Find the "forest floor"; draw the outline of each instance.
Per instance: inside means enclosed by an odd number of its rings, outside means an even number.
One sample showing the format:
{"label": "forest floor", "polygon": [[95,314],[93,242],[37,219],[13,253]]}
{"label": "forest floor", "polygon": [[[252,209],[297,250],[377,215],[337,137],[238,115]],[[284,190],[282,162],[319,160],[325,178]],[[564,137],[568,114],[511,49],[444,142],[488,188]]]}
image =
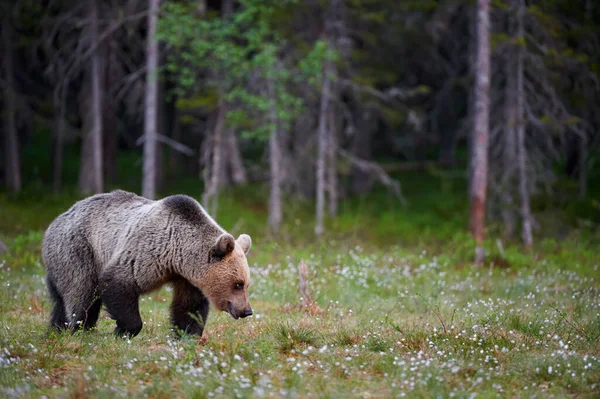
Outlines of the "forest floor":
{"label": "forest floor", "polygon": [[[482,267],[471,265],[472,245],[464,227],[465,208],[450,196],[442,203],[419,201],[423,206],[436,211],[394,210],[392,199],[378,198],[376,204],[358,201],[341,210],[341,215],[328,226],[330,233],[318,243],[311,237],[312,219],[305,219],[302,209],[289,209],[288,223],[277,237],[263,233],[265,206],[250,195],[222,195],[218,221],[234,233],[249,232],[255,241],[249,256],[252,280],[250,296],[255,315],[237,322],[224,313],[210,312],[204,338],[175,338],[168,323],[168,306],[171,295],[168,287],[141,297],[140,306],[144,327],[138,336],[129,340],[114,338],[114,322],[103,312],[95,331],[71,334],[48,333],[49,304],[40,253],[43,228],[75,199],[67,196],[42,201],[0,197],[0,236],[10,249],[0,257],[0,397],[6,397],[279,397],[598,397],[600,390],[600,257],[597,238],[581,233],[560,240],[544,239],[529,253],[515,243],[488,242],[489,261]],[[306,277],[314,303],[303,306],[299,286],[299,266],[303,260],[307,268]]]}

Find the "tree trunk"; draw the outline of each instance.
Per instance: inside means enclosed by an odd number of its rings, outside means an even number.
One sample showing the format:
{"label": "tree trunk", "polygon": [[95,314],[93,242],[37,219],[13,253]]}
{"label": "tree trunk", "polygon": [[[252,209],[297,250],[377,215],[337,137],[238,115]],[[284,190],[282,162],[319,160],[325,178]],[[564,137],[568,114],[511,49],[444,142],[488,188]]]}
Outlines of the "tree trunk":
{"label": "tree trunk", "polygon": [[235,184],[243,184],[247,182],[247,173],[244,167],[238,143],[237,135],[234,129],[229,128],[226,133],[227,160],[231,177],[231,181]]}
{"label": "tree trunk", "polygon": [[104,178],[106,183],[113,183],[117,175],[117,154],[118,148],[117,125],[117,119],[115,102],[111,95],[113,91],[113,87],[117,79],[115,66],[109,40],[105,38],[105,44],[103,47],[105,61],[103,66],[104,72],[104,94],[102,107],[103,121],[103,156]]}
{"label": "tree trunk", "polygon": [[[587,194],[587,171],[588,143],[588,136],[581,136],[579,139],[579,158],[578,171],[579,193],[579,198],[584,198]],[[585,20],[587,24],[591,25],[593,24],[592,17],[592,0],[585,0]],[[594,88],[588,87],[584,90],[586,99],[589,103],[593,103],[592,97],[593,89]],[[593,116],[588,113],[588,120],[593,120]]]}
{"label": "tree trunk", "polygon": [[335,113],[333,105],[330,105],[328,112],[329,139],[326,165],[327,168],[328,208],[330,218],[337,216],[338,198],[337,164],[336,157],[337,145]]}
{"label": "tree trunk", "polygon": [[[516,108],[516,71],[513,60],[514,50],[512,47],[508,51],[507,56],[504,63],[506,82],[504,97],[504,119],[503,152],[503,171],[501,191],[501,203],[502,209],[501,213],[504,226],[504,235],[506,238],[514,236],[516,224],[514,209],[513,186],[515,179],[515,166],[517,163],[517,154],[515,134],[516,118],[517,113]],[[513,14],[509,14],[509,19],[513,18]],[[512,36],[512,31],[508,33]]]}
{"label": "tree trunk", "polygon": [[524,15],[525,9],[524,0],[518,0],[517,23],[517,48],[516,67],[517,71],[516,76],[516,102],[517,122],[516,126],[517,134],[518,158],[519,178],[519,188],[521,200],[522,232],[523,243],[528,248],[533,244],[530,203],[529,196],[529,187],[528,183],[525,138],[526,129],[524,112],[525,100],[524,75],[524,47],[525,43],[524,28]]}
{"label": "tree trunk", "polygon": [[316,108],[316,98],[314,102],[309,96],[304,112],[294,121],[293,133],[291,138],[292,146],[291,158],[295,161],[289,166],[294,168],[292,172],[286,172],[288,180],[293,186],[295,191],[302,199],[307,200],[315,198],[315,181],[314,154],[319,144],[314,141],[318,141],[317,128],[314,113],[310,111]]}
{"label": "tree trunk", "polygon": [[216,125],[215,125],[212,143],[207,143],[212,150],[212,155],[210,158],[210,166],[207,173],[205,175],[205,189],[203,195],[203,206],[209,211],[212,216],[216,216],[218,204],[218,191],[221,184],[222,166],[222,139],[225,121],[226,107],[225,103],[222,100],[218,110]]}
{"label": "tree trunk", "polygon": [[580,146],[579,155],[578,175],[579,181],[579,197],[584,198],[587,193],[587,166],[586,162],[588,154],[588,148],[587,137],[583,136],[579,138],[579,148]]}
{"label": "tree trunk", "polygon": [[234,7],[234,0],[223,0],[222,3],[222,14],[225,15],[229,15],[233,13]]}
{"label": "tree trunk", "polygon": [[[172,117],[171,136],[174,141],[178,142],[182,142],[181,137],[181,127],[179,117],[180,117],[179,112],[175,104],[177,103],[173,99],[173,104],[171,105],[173,114]],[[181,154],[177,151],[173,149],[170,149],[168,163],[168,178],[170,179],[176,177],[180,166],[179,166],[182,158]]]}
{"label": "tree trunk", "polygon": [[329,137],[327,123],[327,118],[329,106],[330,94],[330,73],[332,69],[331,61],[326,61],[321,93],[321,97],[318,132],[318,153],[316,169],[316,221],[315,232],[318,237],[324,232],[324,214],[325,200],[326,178],[326,159],[328,151]]}
{"label": "tree trunk", "polygon": [[270,182],[269,216],[268,221],[270,230],[274,233],[278,233],[282,218],[281,189],[282,172],[281,151],[279,140],[278,123],[275,107],[275,99],[271,80],[268,81],[269,89],[269,95],[271,100],[270,109],[270,122],[272,126],[269,139]]}
{"label": "tree trunk", "polygon": [[488,147],[490,72],[490,44],[489,40],[490,24],[490,0],[478,0],[477,5],[478,35],[475,91],[474,135],[472,155],[472,167],[473,171],[471,187],[471,229],[476,245],[476,254],[475,259],[476,263],[481,264],[485,257],[485,251],[483,245],[485,230],[485,221],[486,199],[488,167]]}
{"label": "tree trunk", "polygon": [[[64,101],[55,98],[54,114],[54,129],[53,152],[52,156],[53,168],[53,189],[55,194],[57,194],[61,191],[62,185],[63,152],[64,150],[64,134],[66,121],[65,118],[65,111],[66,105]],[[59,95],[58,97],[63,97]]]}
{"label": "tree trunk", "polygon": [[5,143],[4,147],[5,151],[5,179],[8,189],[13,192],[18,192],[22,189],[20,156],[18,138],[18,134],[16,124],[16,110],[15,106],[16,102],[14,84],[13,57],[12,44],[14,39],[12,37],[12,27],[10,19],[6,16],[3,21],[2,36],[3,34],[4,60],[4,103]]}
{"label": "tree trunk", "polygon": [[[103,168],[102,117],[102,93],[101,58],[97,47],[91,56],[91,103],[87,110],[87,114],[86,118],[88,122],[84,123],[88,128],[86,136],[83,141],[82,155],[82,159],[80,171],[79,186],[81,191],[87,194],[103,192]],[[97,46],[99,38],[98,29],[98,16],[97,3],[93,0],[89,0],[90,24],[90,45]]]}
{"label": "tree trunk", "polygon": [[142,195],[147,198],[154,199],[156,194],[157,168],[157,113],[158,79],[158,61],[159,55],[158,42],[155,37],[157,27],[158,11],[160,0],[149,0],[148,28],[147,41],[147,61],[146,84],[145,107],[144,135],[145,139],[144,144],[144,157],[143,170]]}
{"label": "tree trunk", "polygon": [[[372,133],[371,129],[373,125],[373,113],[370,105],[368,104],[365,109],[357,110],[358,118],[357,128],[354,134],[351,145],[352,153],[356,158],[367,161],[371,161],[372,157],[371,139]],[[363,195],[369,192],[373,185],[373,178],[372,174],[359,167],[353,166],[351,174],[351,189],[353,194]]]}

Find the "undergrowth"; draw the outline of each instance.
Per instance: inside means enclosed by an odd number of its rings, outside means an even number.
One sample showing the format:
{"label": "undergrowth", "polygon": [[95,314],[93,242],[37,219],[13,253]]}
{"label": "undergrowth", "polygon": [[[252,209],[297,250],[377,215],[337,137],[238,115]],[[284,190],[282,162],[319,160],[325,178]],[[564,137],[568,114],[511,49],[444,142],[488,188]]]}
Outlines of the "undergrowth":
{"label": "undergrowth", "polygon": [[[443,187],[448,197],[440,201],[436,178],[419,182],[403,181],[408,204],[405,208],[384,192],[343,202],[338,218],[328,220],[328,233],[318,241],[313,238],[312,203],[288,199],[285,214],[286,222],[277,236],[267,232],[264,191],[247,188],[228,189],[221,193],[217,221],[230,232],[252,234],[250,299],[256,314],[238,322],[223,313],[210,312],[204,337],[177,336],[169,329],[168,308],[172,293],[168,286],[139,298],[144,326],[140,335],[130,340],[113,337],[114,322],[103,312],[96,329],[90,332],[60,333],[48,331],[49,305],[40,253],[43,230],[52,219],[80,198],[74,193],[57,196],[26,193],[19,197],[0,194],[0,237],[10,250],[0,256],[0,396],[7,397],[376,397],[512,397],[520,396],[593,397],[600,395],[600,256],[597,232],[585,227],[571,226],[567,235],[538,234],[535,247],[527,252],[514,240],[500,239],[491,225],[485,266],[472,265],[473,246],[466,228],[466,201],[461,184]],[[298,286],[298,267],[301,260],[306,262],[308,284],[315,304],[302,306]],[[181,191],[200,199],[200,190],[173,187],[163,195]]]}

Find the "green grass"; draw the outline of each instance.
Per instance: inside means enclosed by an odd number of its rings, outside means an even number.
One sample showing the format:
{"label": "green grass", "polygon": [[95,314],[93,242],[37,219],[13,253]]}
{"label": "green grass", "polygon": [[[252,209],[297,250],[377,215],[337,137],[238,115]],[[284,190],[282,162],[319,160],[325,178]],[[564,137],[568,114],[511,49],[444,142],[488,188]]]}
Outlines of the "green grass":
{"label": "green grass", "polygon": [[164,289],[141,297],[141,314],[146,325],[138,337],[128,340],[113,337],[114,322],[103,315],[95,332],[69,334],[47,333],[48,303],[39,256],[28,256],[28,250],[6,256],[0,266],[0,387],[4,395],[78,397],[132,396],[137,397],[245,397],[311,395],[322,397],[407,396],[414,397],[491,396],[541,395],[595,397],[600,391],[600,299],[598,263],[578,267],[530,257],[530,265],[513,269],[481,268],[444,262],[411,248],[397,247],[370,251],[341,244],[324,252],[317,246],[305,247],[310,286],[318,308],[302,308],[297,279],[298,258],[290,247],[288,253],[269,253],[269,245],[257,243],[250,258],[252,273],[251,300],[255,310],[254,317],[236,322],[224,313],[210,315],[204,340],[188,337],[178,340],[170,330],[168,318],[169,289]]}
{"label": "green grass", "polygon": [[[203,398],[226,397],[426,397],[591,397],[600,395],[600,248],[597,230],[571,227],[562,240],[538,233],[536,247],[528,253],[510,239],[498,246],[493,231],[487,243],[488,261],[483,267],[472,266],[473,246],[465,229],[467,216],[463,184],[442,185],[434,176],[416,178],[407,176],[403,184],[410,205],[403,207],[383,192],[343,202],[338,219],[328,220],[328,234],[317,242],[313,235],[313,203],[294,201],[286,205],[286,223],[277,236],[266,232],[265,191],[259,186],[228,189],[221,194],[217,221],[235,234],[245,232],[252,235],[250,298],[255,312],[253,317],[236,321],[224,313],[211,312],[203,339],[187,336],[180,339],[169,329],[168,309],[171,293],[168,287],[141,297],[140,306],[144,327],[140,335],[130,340],[113,337],[114,322],[102,313],[96,330],[85,333],[48,333],[49,305],[40,253],[43,228],[80,197],[74,193],[51,197],[36,187],[17,197],[0,194],[0,238],[8,244],[10,251],[0,257],[0,397],[182,397]],[[304,259],[315,306],[303,307],[298,287],[298,264]],[[164,193],[184,192],[199,199],[202,188],[173,187]]]}

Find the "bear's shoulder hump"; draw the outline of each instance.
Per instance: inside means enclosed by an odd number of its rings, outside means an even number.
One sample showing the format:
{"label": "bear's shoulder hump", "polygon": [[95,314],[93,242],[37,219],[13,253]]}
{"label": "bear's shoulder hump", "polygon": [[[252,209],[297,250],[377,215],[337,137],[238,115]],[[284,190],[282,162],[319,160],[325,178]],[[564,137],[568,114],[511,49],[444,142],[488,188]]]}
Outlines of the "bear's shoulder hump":
{"label": "bear's shoulder hump", "polygon": [[200,205],[196,200],[189,196],[180,194],[167,197],[163,200],[163,204],[172,212],[178,215],[187,220],[192,221],[198,221],[202,219],[203,211]]}

